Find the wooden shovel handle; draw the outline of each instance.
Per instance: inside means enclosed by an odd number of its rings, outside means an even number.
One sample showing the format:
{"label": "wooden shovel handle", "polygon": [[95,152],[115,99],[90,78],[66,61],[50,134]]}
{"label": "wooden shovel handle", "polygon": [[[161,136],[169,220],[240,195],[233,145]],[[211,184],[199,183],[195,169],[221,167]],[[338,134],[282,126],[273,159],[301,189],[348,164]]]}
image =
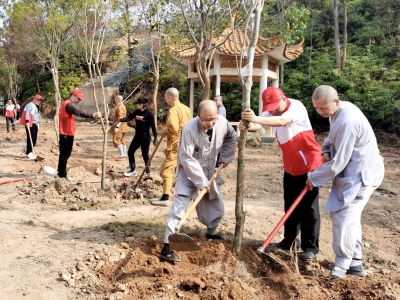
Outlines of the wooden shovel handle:
{"label": "wooden shovel handle", "polygon": [[[175,231],[179,231],[179,230],[182,225],[193,211],[201,200],[202,200],[203,196],[208,192],[207,186],[205,189],[204,187],[198,196],[185,214],[178,223],[175,228]],[[220,171],[225,167],[223,166],[225,165],[221,164],[213,175],[209,181],[209,186],[211,187],[212,184],[215,179],[218,175]]]}
{"label": "wooden shovel handle", "polygon": [[141,174],[141,175],[138,180],[133,189],[134,191],[140,182],[143,176],[145,171],[146,171],[148,166],[152,160],[157,150],[160,145],[162,140],[163,140],[163,136],[161,136],[160,139],[157,144],[149,160],[146,164]]}
{"label": "wooden shovel handle", "polygon": [[34,147],[31,134],[30,128],[29,124],[27,127],[28,129],[28,133],[29,137],[32,150],[32,153],[36,160],[36,156],[34,151]]}

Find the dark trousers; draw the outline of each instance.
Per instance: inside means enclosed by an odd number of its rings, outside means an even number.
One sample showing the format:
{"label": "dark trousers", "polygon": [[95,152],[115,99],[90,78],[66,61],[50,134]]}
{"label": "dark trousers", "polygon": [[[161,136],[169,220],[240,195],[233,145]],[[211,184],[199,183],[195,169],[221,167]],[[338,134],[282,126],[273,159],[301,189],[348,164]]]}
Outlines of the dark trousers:
{"label": "dark trousers", "polygon": [[[26,154],[28,154],[32,152],[32,149],[36,144],[38,132],[38,128],[36,124],[32,124],[32,127],[25,127],[27,137],[27,141]],[[31,143],[28,130],[30,130],[32,141],[32,145]]]}
{"label": "dark trousers", "polygon": [[6,124],[7,132],[11,131],[10,130],[10,123],[12,124],[12,128],[14,132],[16,130],[14,122],[14,118],[12,117],[6,117]]}
{"label": "dark trousers", "polygon": [[[295,239],[301,230],[301,246],[304,252],[309,252],[318,253],[319,249],[320,216],[319,207],[319,188],[314,187],[313,191],[308,191],[291,215],[284,224],[284,234],[283,247],[289,249]],[[289,209],[291,205],[299,195],[306,185],[307,174],[297,176],[293,176],[285,172],[283,181],[284,189],[285,212]]]}
{"label": "dark trousers", "polygon": [[58,170],[58,176],[61,177],[65,177],[67,176],[66,165],[67,167],[67,162],[72,152],[74,137],[75,136],[69,136],[61,134],[59,136],[59,149],[60,155],[59,153]]}
{"label": "dark trousers", "polygon": [[[149,150],[151,139],[150,135],[146,134],[144,135],[135,135],[129,147],[128,153],[129,163],[129,164],[131,171],[134,171],[136,166],[135,163],[135,159],[134,155],[137,150],[140,146],[142,155],[145,165],[149,160]],[[150,172],[150,164],[147,171],[146,169],[146,171]]]}
{"label": "dark trousers", "polygon": [[17,111],[16,116],[16,120],[19,120],[20,118],[20,112]]}

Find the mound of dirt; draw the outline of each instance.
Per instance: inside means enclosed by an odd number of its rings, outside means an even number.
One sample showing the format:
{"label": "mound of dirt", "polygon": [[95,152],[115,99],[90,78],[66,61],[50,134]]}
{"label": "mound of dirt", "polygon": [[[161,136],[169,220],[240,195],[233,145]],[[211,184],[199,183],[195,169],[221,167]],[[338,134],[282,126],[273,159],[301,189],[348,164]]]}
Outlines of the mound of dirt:
{"label": "mound of dirt", "polygon": [[363,281],[353,275],[343,280],[332,280],[328,278],[327,262],[312,261],[307,263],[299,262],[300,273],[293,272],[290,268],[278,268],[263,256],[259,255],[254,244],[243,246],[242,260],[238,260],[231,252],[232,245],[228,243],[220,243],[207,242],[197,237],[193,237],[201,246],[202,250],[194,252],[179,252],[183,262],[171,263],[160,260],[158,256],[163,245],[162,241],[154,237],[133,238],[129,236],[126,241],[116,245],[102,247],[76,262],[76,265],[60,273],[61,279],[79,295],[90,294],[98,299],[237,299],[346,299],[396,299],[400,292],[400,276],[390,276],[390,269],[369,275]]}

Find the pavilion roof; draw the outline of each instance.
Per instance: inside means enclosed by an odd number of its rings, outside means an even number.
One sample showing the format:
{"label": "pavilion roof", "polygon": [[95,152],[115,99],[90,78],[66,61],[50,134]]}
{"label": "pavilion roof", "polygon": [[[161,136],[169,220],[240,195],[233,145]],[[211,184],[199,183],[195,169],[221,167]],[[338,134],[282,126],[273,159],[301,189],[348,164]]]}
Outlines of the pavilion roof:
{"label": "pavilion roof", "polygon": [[[243,47],[247,48],[250,42],[251,31],[247,29],[247,35],[245,39],[245,31],[239,28],[231,32],[231,29],[227,29],[220,35],[222,36],[213,39],[212,45],[216,47],[216,52],[226,55],[233,56],[240,55]],[[273,50],[284,43],[281,35],[266,39],[260,36],[259,35],[255,50],[255,56],[261,56]],[[194,44],[188,45],[181,45],[173,43],[170,40],[168,45],[169,51],[176,59],[195,59],[196,47]],[[295,60],[303,51],[304,37],[299,44],[291,46],[285,45],[282,55],[288,60]]]}

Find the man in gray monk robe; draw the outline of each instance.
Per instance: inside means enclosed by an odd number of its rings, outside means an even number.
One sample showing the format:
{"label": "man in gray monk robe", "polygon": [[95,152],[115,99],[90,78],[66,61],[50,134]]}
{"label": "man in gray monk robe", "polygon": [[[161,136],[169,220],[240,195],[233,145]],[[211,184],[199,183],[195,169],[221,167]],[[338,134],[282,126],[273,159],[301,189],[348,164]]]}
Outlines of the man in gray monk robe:
{"label": "man in gray monk robe", "polygon": [[211,100],[203,100],[198,107],[198,116],[185,124],[182,130],[178,152],[178,158],[174,200],[167,219],[164,243],[160,258],[170,261],[180,261],[181,259],[174,251],[170,250],[168,236],[174,232],[175,227],[179,221],[184,215],[187,207],[192,199],[197,197],[202,189],[207,188],[209,191],[199,203],[196,209],[199,221],[208,228],[205,235],[207,240],[223,240],[223,237],[216,234],[217,228],[224,214],[224,205],[219,186],[225,182],[218,176],[211,186],[209,180],[215,172],[217,163],[222,164],[226,167],[234,159],[236,144],[236,136],[235,131],[225,118],[218,115],[217,104]]}

